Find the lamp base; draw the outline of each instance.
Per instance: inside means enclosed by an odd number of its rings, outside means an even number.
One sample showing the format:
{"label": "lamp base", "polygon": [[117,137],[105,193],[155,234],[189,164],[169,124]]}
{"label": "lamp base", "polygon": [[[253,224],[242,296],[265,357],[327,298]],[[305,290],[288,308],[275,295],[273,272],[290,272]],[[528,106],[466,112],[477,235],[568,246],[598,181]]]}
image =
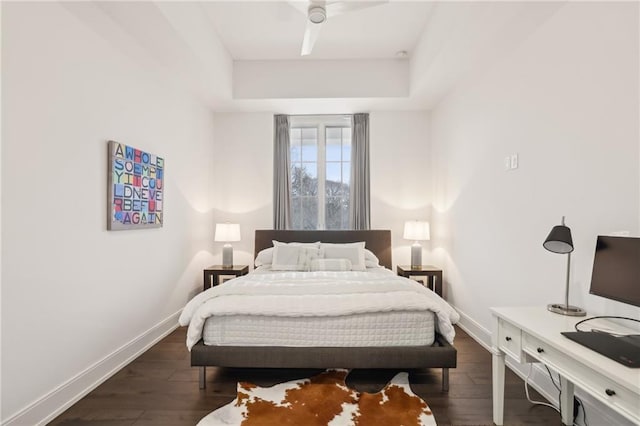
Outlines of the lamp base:
{"label": "lamp base", "polygon": [[231,244],[225,244],[223,247],[223,251],[222,264],[223,268],[232,268],[233,266],[233,250]]}
{"label": "lamp base", "polygon": [[569,305],[561,304],[549,304],[547,307],[548,310],[555,313],[570,316],[586,316],[586,311],[581,308]]}
{"label": "lamp base", "polygon": [[412,245],[411,250],[411,268],[414,269],[420,269],[422,265],[422,248],[420,244],[417,241]]}

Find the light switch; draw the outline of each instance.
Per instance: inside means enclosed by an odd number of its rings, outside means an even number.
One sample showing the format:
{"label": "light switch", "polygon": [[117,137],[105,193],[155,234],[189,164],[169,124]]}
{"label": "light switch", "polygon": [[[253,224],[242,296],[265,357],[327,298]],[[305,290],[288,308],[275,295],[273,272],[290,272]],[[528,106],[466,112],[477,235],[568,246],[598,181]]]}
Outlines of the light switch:
{"label": "light switch", "polygon": [[510,168],[513,169],[517,169],[519,164],[519,161],[518,154],[512,154],[510,158]]}
{"label": "light switch", "polygon": [[511,168],[511,160],[510,156],[506,156],[505,158],[504,156],[504,170],[510,170]]}

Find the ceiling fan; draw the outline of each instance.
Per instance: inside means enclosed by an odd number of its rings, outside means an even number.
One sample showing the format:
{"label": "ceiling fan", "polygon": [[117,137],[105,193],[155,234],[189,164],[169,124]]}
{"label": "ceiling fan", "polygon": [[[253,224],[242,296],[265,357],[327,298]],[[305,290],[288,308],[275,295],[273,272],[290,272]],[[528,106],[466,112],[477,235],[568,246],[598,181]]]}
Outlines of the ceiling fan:
{"label": "ceiling fan", "polygon": [[387,3],[389,0],[375,1],[356,1],[338,0],[334,1],[316,0],[308,1],[291,1],[288,3],[307,16],[307,22],[302,45],[301,56],[305,56],[310,54],[319,35],[321,29],[328,18],[354,11],[376,6]]}

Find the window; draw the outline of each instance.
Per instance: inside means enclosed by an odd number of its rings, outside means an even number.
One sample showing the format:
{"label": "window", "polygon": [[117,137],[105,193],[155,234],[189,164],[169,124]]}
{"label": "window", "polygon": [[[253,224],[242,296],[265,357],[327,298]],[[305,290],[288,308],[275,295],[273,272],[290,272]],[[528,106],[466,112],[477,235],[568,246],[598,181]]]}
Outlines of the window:
{"label": "window", "polygon": [[304,229],[308,230],[319,229],[349,229],[350,182],[351,164],[351,122],[349,116],[297,117],[293,116],[291,122],[290,135],[291,181],[291,219],[293,229]]}

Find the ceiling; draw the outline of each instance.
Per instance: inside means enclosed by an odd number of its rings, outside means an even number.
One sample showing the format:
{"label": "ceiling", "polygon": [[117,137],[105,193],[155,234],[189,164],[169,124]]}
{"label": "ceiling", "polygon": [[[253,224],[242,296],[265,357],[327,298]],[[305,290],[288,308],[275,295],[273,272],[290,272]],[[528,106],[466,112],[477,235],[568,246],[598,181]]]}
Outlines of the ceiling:
{"label": "ceiling", "polygon": [[[417,44],[426,26],[433,3],[429,2],[390,1],[392,2],[373,2],[369,7],[328,18],[323,25],[318,39],[311,54],[305,58],[314,59],[367,59],[395,58],[398,51],[411,52]],[[257,2],[235,1],[217,1],[201,3],[204,10],[233,59],[238,60],[267,60],[300,59],[300,53],[307,17],[303,12],[308,6],[308,2],[266,1]]]}
{"label": "ceiling", "polygon": [[[305,2],[225,0],[221,1],[142,1],[62,2],[65,8],[117,49],[154,75],[175,86],[180,86],[201,99],[214,111],[266,111],[282,113],[326,113],[380,110],[427,110],[432,108],[454,88],[499,62],[501,58],[511,53],[554,14],[566,2],[531,1],[453,1],[395,0],[328,18],[310,56],[300,57],[300,51],[306,23]],[[255,85],[256,95],[238,96],[239,71],[248,67],[260,72],[244,74],[245,88]],[[330,94],[320,90],[305,92],[305,88],[330,84],[335,80],[344,87]],[[407,59],[397,59],[396,52],[407,51]],[[295,96],[284,90],[296,84]],[[393,87],[407,88],[393,94]],[[357,93],[348,89],[359,87]]]}

